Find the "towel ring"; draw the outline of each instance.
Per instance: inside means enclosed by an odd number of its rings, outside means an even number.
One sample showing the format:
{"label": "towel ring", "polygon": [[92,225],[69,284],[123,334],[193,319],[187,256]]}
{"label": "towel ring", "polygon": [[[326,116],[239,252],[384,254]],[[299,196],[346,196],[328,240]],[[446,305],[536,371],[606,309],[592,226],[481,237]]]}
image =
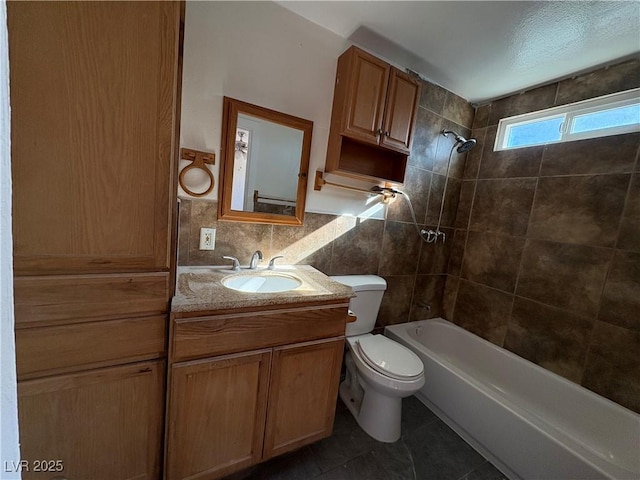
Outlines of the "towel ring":
{"label": "towel ring", "polygon": [[[214,177],[211,171],[207,168],[206,164],[215,165],[215,154],[211,153],[198,151],[182,147],[180,156],[182,160],[187,160],[193,162],[189,165],[188,165],[182,169],[179,175],[179,183],[182,189],[188,194],[195,197],[201,197],[207,194],[213,190],[215,184]],[[208,176],[210,180],[210,184],[206,190],[202,192],[194,192],[187,187],[184,182],[184,177],[187,172],[194,168],[202,169]]]}

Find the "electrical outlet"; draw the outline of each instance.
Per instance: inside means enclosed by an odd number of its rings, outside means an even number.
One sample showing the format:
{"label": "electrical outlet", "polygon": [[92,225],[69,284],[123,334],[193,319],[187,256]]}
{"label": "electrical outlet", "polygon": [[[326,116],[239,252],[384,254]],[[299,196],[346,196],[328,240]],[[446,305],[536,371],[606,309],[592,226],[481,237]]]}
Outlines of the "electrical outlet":
{"label": "electrical outlet", "polygon": [[200,228],[200,237],[199,250],[215,250],[215,239],[216,229],[212,228]]}

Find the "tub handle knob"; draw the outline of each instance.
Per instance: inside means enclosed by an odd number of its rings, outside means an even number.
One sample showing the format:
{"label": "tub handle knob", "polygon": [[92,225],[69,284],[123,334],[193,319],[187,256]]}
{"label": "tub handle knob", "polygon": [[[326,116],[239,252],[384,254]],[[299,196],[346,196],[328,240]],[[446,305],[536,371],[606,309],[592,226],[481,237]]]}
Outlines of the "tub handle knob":
{"label": "tub handle knob", "polygon": [[431,311],[431,305],[423,301],[419,301],[418,304],[419,307],[423,309],[426,309],[427,311]]}

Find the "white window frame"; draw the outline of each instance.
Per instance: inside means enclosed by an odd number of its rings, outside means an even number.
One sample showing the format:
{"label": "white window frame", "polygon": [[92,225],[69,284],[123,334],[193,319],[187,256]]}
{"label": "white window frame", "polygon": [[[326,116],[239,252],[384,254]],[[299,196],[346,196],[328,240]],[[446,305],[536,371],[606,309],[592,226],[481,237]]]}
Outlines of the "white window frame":
{"label": "white window frame", "polygon": [[[549,144],[561,143],[579,140],[615,135],[640,131],[640,124],[625,125],[577,133],[570,133],[576,117],[586,114],[640,103],[640,88],[629,90],[543,110],[501,119],[498,124],[496,138],[493,151],[511,150]],[[560,117],[564,119],[560,129],[561,136],[559,140],[542,142],[533,144],[510,147],[506,145],[510,132],[513,127],[550,119]]]}

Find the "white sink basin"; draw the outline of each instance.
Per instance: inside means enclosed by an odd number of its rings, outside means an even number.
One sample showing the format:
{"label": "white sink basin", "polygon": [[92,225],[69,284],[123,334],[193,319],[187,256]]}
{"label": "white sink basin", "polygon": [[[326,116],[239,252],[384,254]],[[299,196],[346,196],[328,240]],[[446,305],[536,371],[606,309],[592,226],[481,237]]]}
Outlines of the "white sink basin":
{"label": "white sink basin", "polygon": [[229,276],[223,279],[222,283],[225,287],[242,292],[255,293],[273,293],[290,291],[300,286],[303,282],[296,277],[289,275],[277,273],[263,274],[259,272],[254,274],[241,274]]}

